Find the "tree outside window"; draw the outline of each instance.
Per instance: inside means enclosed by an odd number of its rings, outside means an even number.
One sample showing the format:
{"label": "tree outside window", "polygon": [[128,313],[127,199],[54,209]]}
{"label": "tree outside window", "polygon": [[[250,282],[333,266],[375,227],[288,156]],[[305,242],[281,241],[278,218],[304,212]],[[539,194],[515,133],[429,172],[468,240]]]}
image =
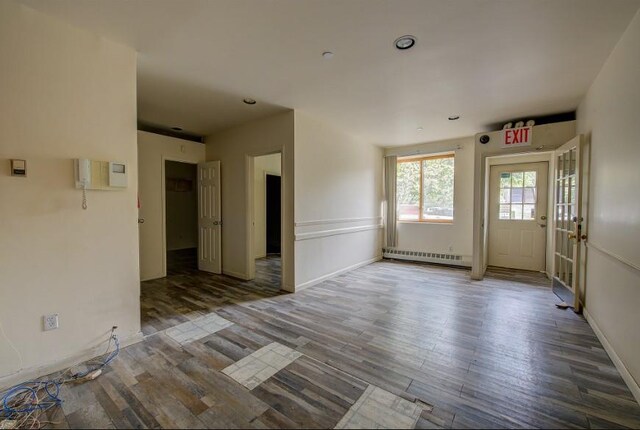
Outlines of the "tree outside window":
{"label": "tree outside window", "polygon": [[397,199],[398,221],[446,222],[452,223],[454,214],[454,154],[427,157],[408,157],[399,159],[397,169]]}

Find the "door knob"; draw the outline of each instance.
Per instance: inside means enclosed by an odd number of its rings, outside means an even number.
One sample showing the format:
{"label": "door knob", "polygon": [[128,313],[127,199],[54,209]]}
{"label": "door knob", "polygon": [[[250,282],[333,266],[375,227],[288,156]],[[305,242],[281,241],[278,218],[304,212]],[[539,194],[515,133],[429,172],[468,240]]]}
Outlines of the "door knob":
{"label": "door knob", "polygon": [[547,218],[547,216],[543,215],[539,218],[543,221],[545,221]]}
{"label": "door knob", "polygon": [[576,239],[577,235],[573,232],[569,232],[568,234],[568,238],[571,239]]}

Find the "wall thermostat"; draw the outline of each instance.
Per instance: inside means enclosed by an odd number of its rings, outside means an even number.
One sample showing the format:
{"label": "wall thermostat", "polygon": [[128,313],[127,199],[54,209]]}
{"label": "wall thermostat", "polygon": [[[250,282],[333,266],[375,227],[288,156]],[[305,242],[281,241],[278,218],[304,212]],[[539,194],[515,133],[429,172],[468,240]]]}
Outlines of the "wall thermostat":
{"label": "wall thermostat", "polygon": [[11,175],[14,176],[22,177],[26,177],[26,160],[11,159]]}

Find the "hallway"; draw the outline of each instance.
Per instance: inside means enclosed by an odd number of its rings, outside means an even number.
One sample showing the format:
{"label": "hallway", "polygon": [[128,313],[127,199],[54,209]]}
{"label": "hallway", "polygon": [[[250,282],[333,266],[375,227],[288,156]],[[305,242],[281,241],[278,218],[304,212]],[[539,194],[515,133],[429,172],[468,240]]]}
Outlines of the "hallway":
{"label": "hallway", "polygon": [[172,327],[213,311],[224,305],[270,297],[282,294],[279,287],[281,269],[280,258],[271,256],[256,260],[256,278],[251,281],[244,281],[223,275],[217,275],[197,270],[197,251],[193,249],[169,252],[167,259],[168,277],[141,282],[141,323],[143,335],[148,335]]}

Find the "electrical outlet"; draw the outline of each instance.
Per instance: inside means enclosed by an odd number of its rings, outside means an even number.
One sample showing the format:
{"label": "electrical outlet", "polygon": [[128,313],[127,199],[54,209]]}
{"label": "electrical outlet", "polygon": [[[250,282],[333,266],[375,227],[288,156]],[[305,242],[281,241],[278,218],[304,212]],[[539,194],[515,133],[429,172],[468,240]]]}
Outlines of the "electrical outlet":
{"label": "electrical outlet", "polygon": [[44,325],[44,331],[48,331],[56,329],[60,328],[59,327],[59,315],[57,314],[48,314],[50,315],[46,315],[43,317]]}

